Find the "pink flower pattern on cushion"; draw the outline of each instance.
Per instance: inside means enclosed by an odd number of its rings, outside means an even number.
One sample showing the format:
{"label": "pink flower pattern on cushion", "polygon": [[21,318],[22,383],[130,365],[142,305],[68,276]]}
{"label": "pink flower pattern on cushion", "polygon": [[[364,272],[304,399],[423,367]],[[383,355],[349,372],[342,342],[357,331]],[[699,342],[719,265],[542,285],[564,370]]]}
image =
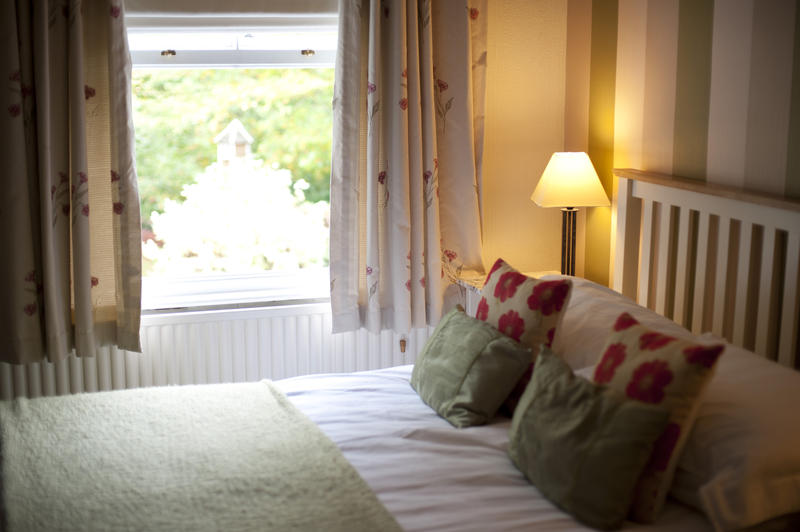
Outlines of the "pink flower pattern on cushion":
{"label": "pink flower pattern on cushion", "polygon": [[526,280],[526,276],[520,273],[514,271],[510,271],[502,274],[494,290],[494,296],[503,302],[513,297],[516,292],[518,286]]}
{"label": "pink flower pattern on cushion", "polygon": [[485,278],[484,286],[489,283],[490,280],[494,272],[495,272],[505,264],[505,262],[501,259],[497,259],[487,275],[486,280]]}
{"label": "pink flower pattern on cushion", "polygon": [[[563,297],[550,298],[548,305],[552,307],[552,311],[548,316],[540,309],[534,310],[530,308],[527,301],[537,285],[550,282],[526,276],[498,257],[486,277],[475,313],[476,318],[486,322],[501,332],[531,349],[533,357],[542,345],[552,346],[564,311],[566,307],[572,285],[570,280],[564,280],[565,290]],[[512,414],[518,399],[528,384],[529,376],[522,377],[504,404],[504,411]]]}
{"label": "pink flower pattern on cushion", "polygon": [[669,343],[676,340],[674,337],[655,332],[648,332],[643,334],[642,334],[639,340],[639,347],[643,350],[655,350],[664,347]]}
{"label": "pink flower pattern on cushion", "polygon": [[655,520],[666,498],[681,451],[692,428],[700,399],[706,384],[713,374],[713,368],[725,346],[698,345],[691,340],[667,335],[639,324],[630,314],[623,313],[616,319],[603,351],[616,344],[625,345],[625,357],[612,373],[604,374],[606,359],[602,356],[595,371],[595,380],[635,400],[657,405],[669,411],[669,424],[656,441],[648,462],[637,483],[629,515],[633,521],[649,523]]}
{"label": "pink flower pattern on cushion", "polygon": [[626,393],[628,397],[648,403],[657,404],[662,402],[664,398],[664,388],[674,379],[668,363],[660,360],[654,360],[652,361],[643,363],[636,368],[631,379],[626,388]]}
{"label": "pink flower pattern on cushion", "polygon": [[[571,287],[571,281],[567,279],[554,281],[545,281],[523,275],[499,257],[494,263],[481,290],[481,297],[486,300],[487,308],[485,321],[504,333],[507,329],[501,328],[500,319],[504,318],[503,325],[508,325],[509,311],[513,310],[520,321],[521,335],[514,338],[536,351],[541,344],[552,344],[557,328],[567,304]],[[535,309],[531,309],[528,300],[536,286],[544,283],[544,290],[540,290],[543,296]]]}
{"label": "pink flower pattern on cushion", "polygon": [[664,431],[654,444],[653,451],[646,469],[658,471],[664,471],[666,470],[675,447],[680,436],[681,426],[673,422],[668,424]]}
{"label": "pink flower pattern on cushion", "polygon": [[627,312],[623,312],[617,319],[612,329],[617,332],[627,329],[634,325],[637,325],[639,322],[629,314]]}
{"label": "pink flower pattern on cushion", "polygon": [[684,354],[688,363],[693,364],[698,364],[707,368],[712,368],[725,348],[723,344],[709,346],[699,345],[687,348],[683,350],[683,354]]}
{"label": "pink flower pattern on cushion", "polygon": [[482,297],[477,307],[476,312],[476,319],[483,321],[487,321],[489,309],[488,303],[485,297]]}
{"label": "pink flower pattern on cushion", "polygon": [[500,317],[498,323],[498,330],[503,333],[512,338],[519,341],[524,331],[525,325],[523,320],[515,310],[510,310]]}
{"label": "pink flower pattern on cushion", "polygon": [[570,286],[566,281],[560,280],[558,281],[548,281],[542,282],[534,286],[531,296],[527,300],[528,305],[531,310],[540,310],[543,315],[547,316],[551,315],[554,311],[560,312],[569,293]]}
{"label": "pink flower pattern on cushion", "polygon": [[601,360],[596,366],[593,378],[594,382],[599,383],[606,383],[612,380],[617,367],[626,359],[626,346],[622,343],[615,343],[608,346]]}

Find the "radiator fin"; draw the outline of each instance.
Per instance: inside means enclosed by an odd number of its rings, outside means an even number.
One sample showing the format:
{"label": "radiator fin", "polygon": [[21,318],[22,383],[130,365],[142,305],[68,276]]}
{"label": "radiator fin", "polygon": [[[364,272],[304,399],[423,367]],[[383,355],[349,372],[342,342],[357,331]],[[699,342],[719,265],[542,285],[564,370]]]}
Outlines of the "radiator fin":
{"label": "radiator fin", "polygon": [[363,330],[332,335],[329,305],[324,303],[246,309],[145,315],[142,319],[142,354],[123,351],[111,346],[100,347],[96,357],[77,358],[73,355],[56,363],[44,362],[22,366],[0,363],[0,399],[47,396],[154,386],[256,381],[263,379],[279,379],[315,373],[340,373],[375,369],[413,363],[433,328],[414,329],[407,337],[406,353],[400,353],[400,335],[389,331],[373,334]]}

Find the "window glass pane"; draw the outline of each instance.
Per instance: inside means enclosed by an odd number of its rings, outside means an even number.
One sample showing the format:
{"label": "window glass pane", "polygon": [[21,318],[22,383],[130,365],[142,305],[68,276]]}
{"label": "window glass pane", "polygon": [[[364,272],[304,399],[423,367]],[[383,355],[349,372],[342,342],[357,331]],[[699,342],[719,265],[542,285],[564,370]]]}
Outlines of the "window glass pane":
{"label": "window glass pane", "polygon": [[137,164],[143,223],[144,276],[220,273],[235,274],[293,270],[328,266],[328,217],[333,69],[133,69],[133,99]]}

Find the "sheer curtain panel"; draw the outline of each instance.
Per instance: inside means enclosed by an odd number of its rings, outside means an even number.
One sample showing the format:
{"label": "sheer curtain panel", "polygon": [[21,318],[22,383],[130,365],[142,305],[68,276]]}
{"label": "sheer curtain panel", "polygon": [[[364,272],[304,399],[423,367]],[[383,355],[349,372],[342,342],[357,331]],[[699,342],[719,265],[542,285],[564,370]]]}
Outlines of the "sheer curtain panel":
{"label": "sheer curtain panel", "polygon": [[18,364],[61,359],[74,352],[79,356],[93,356],[99,345],[114,344],[126,350],[139,351],[141,272],[140,216],[134,164],[130,93],[131,69],[121,0],[62,1],[32,0],[0,1],[0,74],[4,77],[0,113],[0,153],[3,193],[0,197],[0,239],[4,256],[0,264],[0,361]]}
{"label": "sheer curtain panel", "polygon": [[438,322],[442,312],[445,289],[461,269],[481,269],[480,197],[486,52],[486,0],[435,2],[424,0],[341,0],[339,7],[339,37],[333,107],[334,125],[331,184],[331,299],[334,333],[365,327],[372,332],[387,328],[401,333]]}

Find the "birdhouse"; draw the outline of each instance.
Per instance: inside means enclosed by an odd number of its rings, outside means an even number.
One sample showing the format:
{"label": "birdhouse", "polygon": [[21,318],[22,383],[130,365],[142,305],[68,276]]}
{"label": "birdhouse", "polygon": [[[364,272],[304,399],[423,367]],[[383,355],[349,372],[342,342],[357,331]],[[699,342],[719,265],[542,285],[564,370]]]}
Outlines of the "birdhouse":
{"label": "birdhouse", "polygon": [[243,160],[247,158],[251,155],[251,145],[253,141],[253,137],[248,133],[241,122],[237,119],[233,119],[213,140],[217,145],[217,160],[226,166],[235,160]]}

